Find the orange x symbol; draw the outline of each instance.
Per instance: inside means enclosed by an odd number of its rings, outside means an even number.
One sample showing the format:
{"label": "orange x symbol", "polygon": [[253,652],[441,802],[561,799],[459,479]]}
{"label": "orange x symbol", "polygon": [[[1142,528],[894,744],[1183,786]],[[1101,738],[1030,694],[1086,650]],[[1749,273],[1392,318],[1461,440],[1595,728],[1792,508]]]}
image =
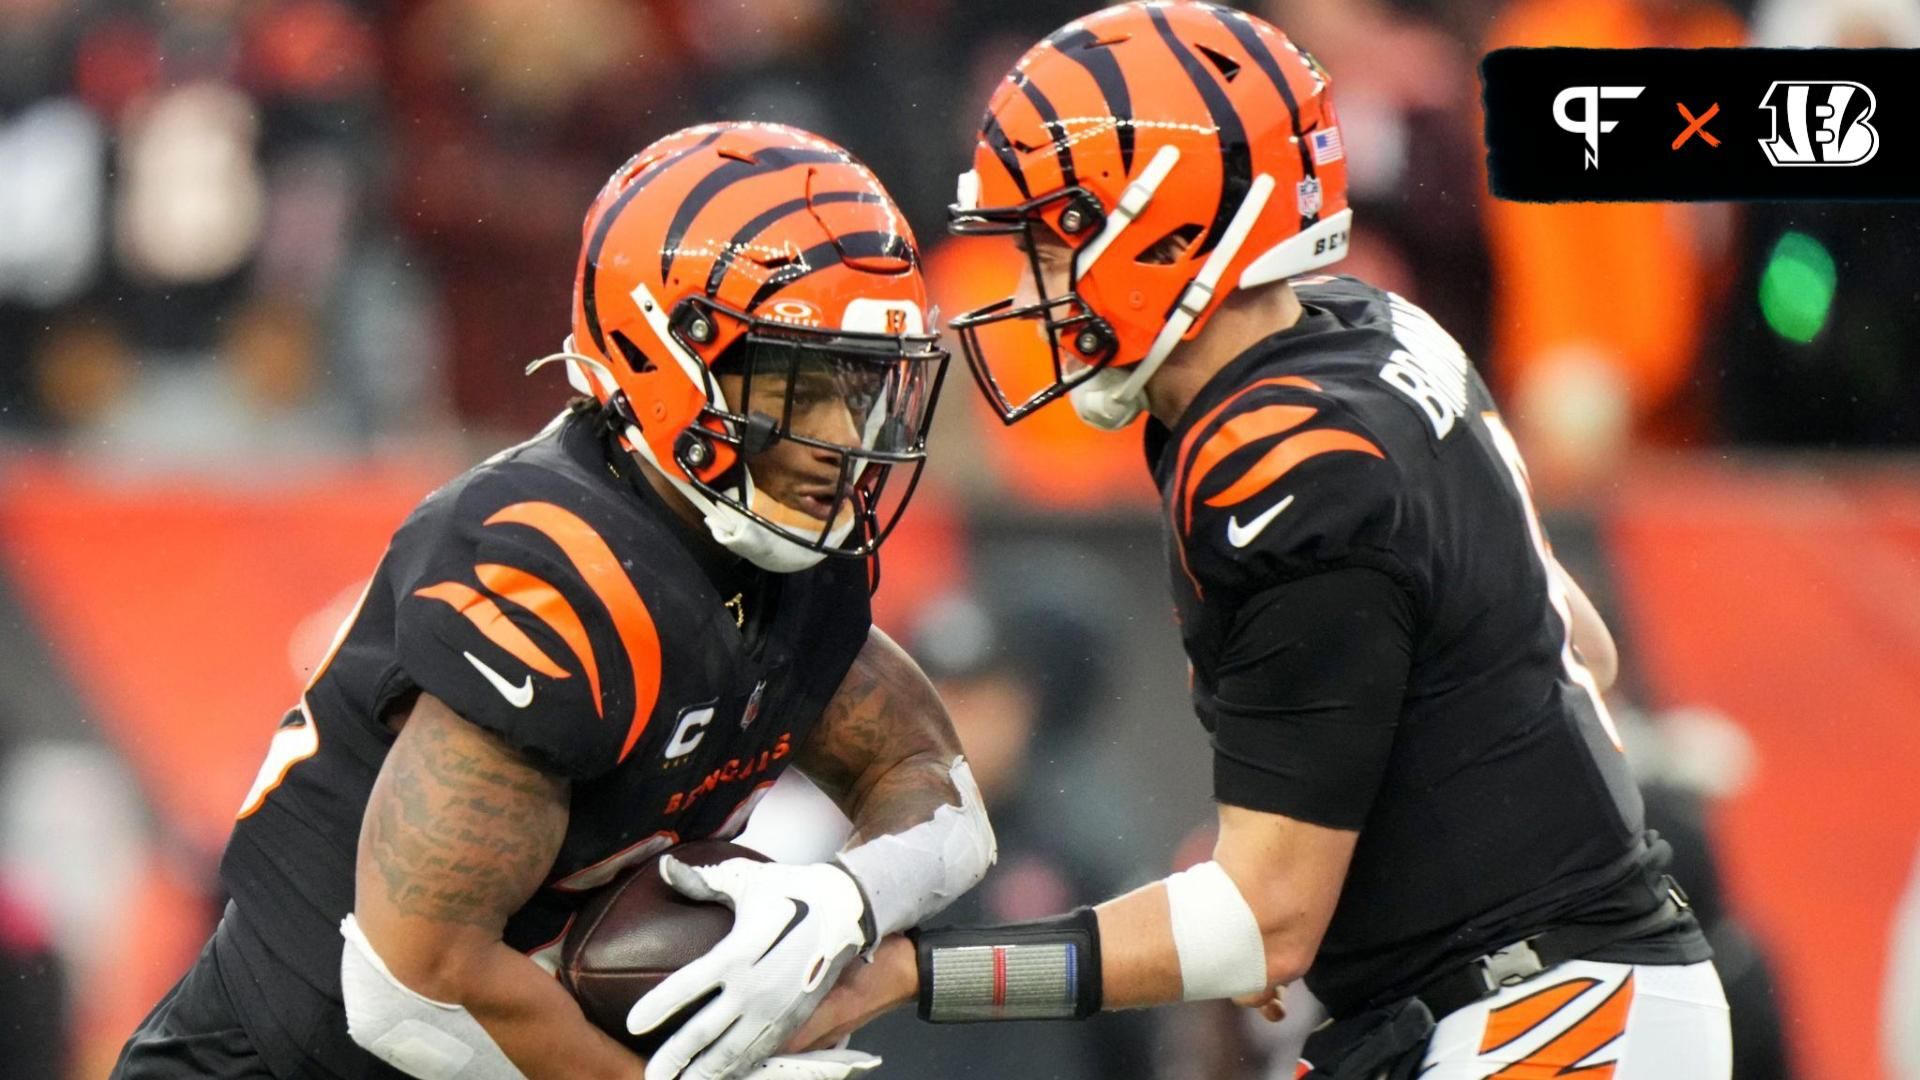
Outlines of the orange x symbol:
{"label": "orange x symbol", "polygon": [[1684,104],[1676,103],[1677,110],[1689,124],[1672,143],[1671,149],[1677,150],[1696,133],[1712,147],[1720,147],[1720,141],[1705,129],[1704,125],[1719,112],[1720,106],[1716,102],[1697,118],[1690,112]]}

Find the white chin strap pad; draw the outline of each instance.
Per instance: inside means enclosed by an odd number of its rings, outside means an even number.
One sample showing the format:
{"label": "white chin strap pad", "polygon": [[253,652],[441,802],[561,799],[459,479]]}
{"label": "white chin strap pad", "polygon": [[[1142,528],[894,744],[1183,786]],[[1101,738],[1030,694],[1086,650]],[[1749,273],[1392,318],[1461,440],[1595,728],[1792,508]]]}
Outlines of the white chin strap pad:
{"label": "white chin strap pad", "polygon": [[1172,928],[1182,976],[1182,998],[1188,1001],[1238,997],[1268,990],[1264,941],[1255,916],[1235,883],[1217,862],[1208,861],[1164,879]]}
{"label": "white chin strap pad", "polygon": [[867,900],[876,930],[874,944],[887,935],[909,928],[938,913],[982,879],[997,857],[997,845],[978,787],[964,758],[956,758],[950,767],[950,779],[960,796],[960,806],[941,805],[929,820],[897,834],[876,837],[840,853],[836,860],[858,883]]}
{"label": "white chin strap pad", "polygon": [[398,982],[364,936],[352,914],[347,915],[340,928],[346,943],[342,953],[341,984],[349,1033],[354,1042],[385,1063],[419,1080],[525,1080],[523,1076],[479,1023],[464,1007],[432,1000]]}
{"label": "white chin strap pad", "polygon": [[1075,412],[1084,423],[1102,430],[1117,430],[1132,422],[1143,410],[1145,405],[1144,395],[1128,393],[1130,370],[1102,369],[1071,389],[1069,397]]}
{"label": "white chin strap pad", "polygon": [[[778,573],[792,573],[807,569],[819,563],[826,557],[824,551],[813,550],[767,528],[728,504],[708,499],[689,484],[670,477],[671,482],[702,510],[706,524],[712,536],[723,548],[765,570]],[[749,499],[764,498],[748,479]],[[845,537],[846,529],[837,529],[839,537],[828,537],[834,544]]]}

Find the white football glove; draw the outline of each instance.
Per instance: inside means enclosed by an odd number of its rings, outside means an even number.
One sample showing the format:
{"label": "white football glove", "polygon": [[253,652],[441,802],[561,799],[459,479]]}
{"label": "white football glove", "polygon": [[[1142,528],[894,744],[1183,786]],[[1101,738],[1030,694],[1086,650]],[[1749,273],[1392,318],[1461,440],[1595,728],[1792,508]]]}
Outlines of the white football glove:
{"label": "white football glove", "polygon": [[[867,904],[850,874],[832,864],[786,865],[735,857],[707,867],[690,866],[669,855],[659,860],[663,877],[674,889],[695,900],[723,903],[735,912],[733,930],[706,954],[669,976],[632,1006],[626,1023],[631,1034],[644,1034],[717,988],[720,993],[696,1013],[649,1058],[645,1080],[733,1080],[746,1075],[782,1045],[832,987],[843,966],[867,944],[862,924]],[[813,1077],[808,1073],[768,1073],[764,1076]],[[817,1074],[828,1080],[858,1072]]]}

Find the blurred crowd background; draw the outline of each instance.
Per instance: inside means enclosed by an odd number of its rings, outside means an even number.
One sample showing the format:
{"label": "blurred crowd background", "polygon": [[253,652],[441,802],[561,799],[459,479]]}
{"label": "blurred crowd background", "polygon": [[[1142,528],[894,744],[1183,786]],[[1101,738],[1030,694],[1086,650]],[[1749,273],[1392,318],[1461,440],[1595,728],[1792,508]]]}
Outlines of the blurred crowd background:
{"label": "blurred crowd background", "polygon": [[[409,506],[478,456],[525,437],[565,401],[558,375],[521,376],[564,336],[582,212],[613,167],[669,129],[711,119],[773,119],[819,130],[873,165],[915,223],[940,305],[950,313],[1007,293],[1015,272],[993,248],[944,236],[943,215],[989,88],[1028,44],[1094,3],[1051,0],[0,0],[0,1075],[99,1078],[142,1013],[186,966],[219,907],[214,861],[272,728]],[[1616,708],[1632,717],[1655,824],[1675,840],[1734,998],[1740,1077],[1920,1077],[1920,620],[1920,213],[1893,205],[1515,205],[1486,195],[1475,64],[1500,45],[1920,47],[1919,0],[1252,0],[1331,70],[1352,172],[1353,272],[1425,305],[1476,357],[1525,446],[1559,552],[1611,616],[1626,657]],[[878,610],[948,690],[1001,829],[1003,865],[969,903],[969,917],[1026,918],[1154,878],[1205,847],[1207,768],[1164,589],[1154,494],[1134,440],[1085,430],[1064,407],[1002,431],[955,369],[936,426],[930,479],[889,550]],[[881,1031],[896,1076],[1262,1077],[1273,1062],[1270,1035],[1224,1007],[1014,1031],[992,1044]]]}

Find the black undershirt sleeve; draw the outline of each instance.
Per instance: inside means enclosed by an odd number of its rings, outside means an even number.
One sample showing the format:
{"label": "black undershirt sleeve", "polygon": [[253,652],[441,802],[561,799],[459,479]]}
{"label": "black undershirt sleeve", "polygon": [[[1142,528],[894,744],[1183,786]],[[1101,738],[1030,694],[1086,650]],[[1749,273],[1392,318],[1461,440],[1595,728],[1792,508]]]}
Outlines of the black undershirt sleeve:
{"label": "black undershirt sleeve", "polygon": [[1412,653],[1412,601],[1402,585],[1383,572],[1362,567],[1322,572],[1265,590],[1241,606],[1217,675],[1214,697],[1215,798],[1222,803],[1275,813],[1334,828],[1358,830],[1369,812],[1386,766],[1405,691]]}

